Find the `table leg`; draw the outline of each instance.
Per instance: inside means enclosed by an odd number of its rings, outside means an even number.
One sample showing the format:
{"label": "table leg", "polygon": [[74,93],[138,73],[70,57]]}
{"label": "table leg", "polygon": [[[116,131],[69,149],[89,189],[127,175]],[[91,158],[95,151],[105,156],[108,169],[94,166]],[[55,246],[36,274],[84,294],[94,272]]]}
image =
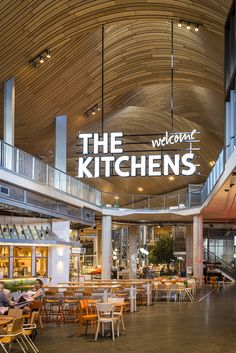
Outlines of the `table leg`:
{"label": "table leg", "polygon": [[108,302],[108,288],[106,288],[104,289],[103,298],[103,302],[106,303]]}
{"label": "table leg", "polygon": [[149,307],[152,303],[152,286],[151,282],[148,282],[147,285],[147,304]]}

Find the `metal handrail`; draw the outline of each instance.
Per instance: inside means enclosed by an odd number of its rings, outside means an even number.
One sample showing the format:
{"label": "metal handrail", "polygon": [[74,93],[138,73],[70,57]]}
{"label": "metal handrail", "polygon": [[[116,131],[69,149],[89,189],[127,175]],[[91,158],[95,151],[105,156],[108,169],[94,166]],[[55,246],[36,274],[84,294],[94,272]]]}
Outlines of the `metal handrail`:
{"label": "metal handrail", "polygon": [[98,206],[101,206],[101,192],[98,190],[86,184],[56,168],[50,166],[39,159],[1,140],[0,141],[0,168],[24,177],[40,184],[47,185],[72,196]]}
{"label": "metal handrail", "polygon": [[215,263],[220,263],[222,268],[229,272],[234,274],[235,276],[236,274],[236,269],[235,269],[225,261],[221,258],[204,247],[203,250],[204,250],[205,260],[213,259]]}

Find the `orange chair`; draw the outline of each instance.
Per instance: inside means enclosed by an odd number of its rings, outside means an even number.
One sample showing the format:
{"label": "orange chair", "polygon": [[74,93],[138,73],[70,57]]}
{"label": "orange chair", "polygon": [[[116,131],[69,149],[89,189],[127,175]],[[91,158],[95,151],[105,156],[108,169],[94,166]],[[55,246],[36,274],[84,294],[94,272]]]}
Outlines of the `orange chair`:
{"label": "orange chair", "polygon": [[92,304],[94,304],[94,301],[93,300],[84,299],[80,300],[80,308],[79,323],[82,327],[85,322],[86,324],[85,334],[87,334],[88,328],[89,323],[91,327],[94,325],[94,329],[95,329],[97,320],[96,307]]}

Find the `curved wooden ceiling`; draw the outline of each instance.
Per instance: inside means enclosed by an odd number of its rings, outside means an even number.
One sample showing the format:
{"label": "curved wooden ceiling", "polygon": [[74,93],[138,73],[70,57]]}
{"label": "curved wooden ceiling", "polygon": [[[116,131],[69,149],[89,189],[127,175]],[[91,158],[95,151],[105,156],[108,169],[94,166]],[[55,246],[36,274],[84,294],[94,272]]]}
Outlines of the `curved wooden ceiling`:
{"label": "curved wooden ceiling", "polygon": [[[83,113],[95,104],[101,102],[101,24],[105,23],[105,128],[108,132],[122,129],[125,132],[147,132],[154,129],[158,132],[169,127],[170,61],[170,18],[180,18],[204,24],[198,33],[175,27],[174,34],[175,64],[175,127],[181,130],[197,127],[201,132],[201,175],[188,178],[177,177],[174,183],[169,183],[163,178],[138,178],[134,180],[113,178],[108,180],[99,179],[94,184],[107,191],[137,192],[137,185],[142,184],[146,193],[155,194],[182,187],[190,182],[202,182],[209,172],[209,161],[215,159],[222,146],[223,138],[223,91],[223,26],[231,0],[178,0],[174,1],[162,0],[112,0],[97,0],[23,1],[1,1],[0,8],[1,36],[0,40],[1,50],[0,63],[1,71],[0,110],[1,116],[3,111],[3,80],[11,76],[16,76],[16,145],[33,154],[44,156],[46,161],[52,162],[52,152],[54,148],[54,119],[57,114],[68,114],[68,171],[75,175],[76,159],[76,131],[100,131],[100,115],[87,120],[83,118]],[[29,64],[29,60],[45,48],[51,48],[52,58],[43,65],[34,70]]]}

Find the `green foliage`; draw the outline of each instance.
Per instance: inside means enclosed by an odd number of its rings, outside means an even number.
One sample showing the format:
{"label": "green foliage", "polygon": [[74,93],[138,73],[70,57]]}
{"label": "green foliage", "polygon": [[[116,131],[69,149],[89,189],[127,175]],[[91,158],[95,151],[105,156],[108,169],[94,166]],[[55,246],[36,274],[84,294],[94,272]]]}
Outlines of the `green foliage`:
{"label": "green foliage", "polygon": [[[6,281],[4,284],[4,288],[9,289],[11,293],[19,290],[23,290],[25,291],[26,289],[22,287],[29,285],[32,285],[32,288],[35,283],[35,280],[18,280],[14,281]],[[3,281],[4,283],[4,280]]]}
{"label": "green foliage", "polygon": [[175,259],[174,258],[173,251],[173,240],[174,239],[169,236],[165,235],[160,235],[162,236],[159,236],[157,241],[154,246],[150,251],[149,256],[149,262],[155,265],[162,264],[170,264],[171,260]]}

